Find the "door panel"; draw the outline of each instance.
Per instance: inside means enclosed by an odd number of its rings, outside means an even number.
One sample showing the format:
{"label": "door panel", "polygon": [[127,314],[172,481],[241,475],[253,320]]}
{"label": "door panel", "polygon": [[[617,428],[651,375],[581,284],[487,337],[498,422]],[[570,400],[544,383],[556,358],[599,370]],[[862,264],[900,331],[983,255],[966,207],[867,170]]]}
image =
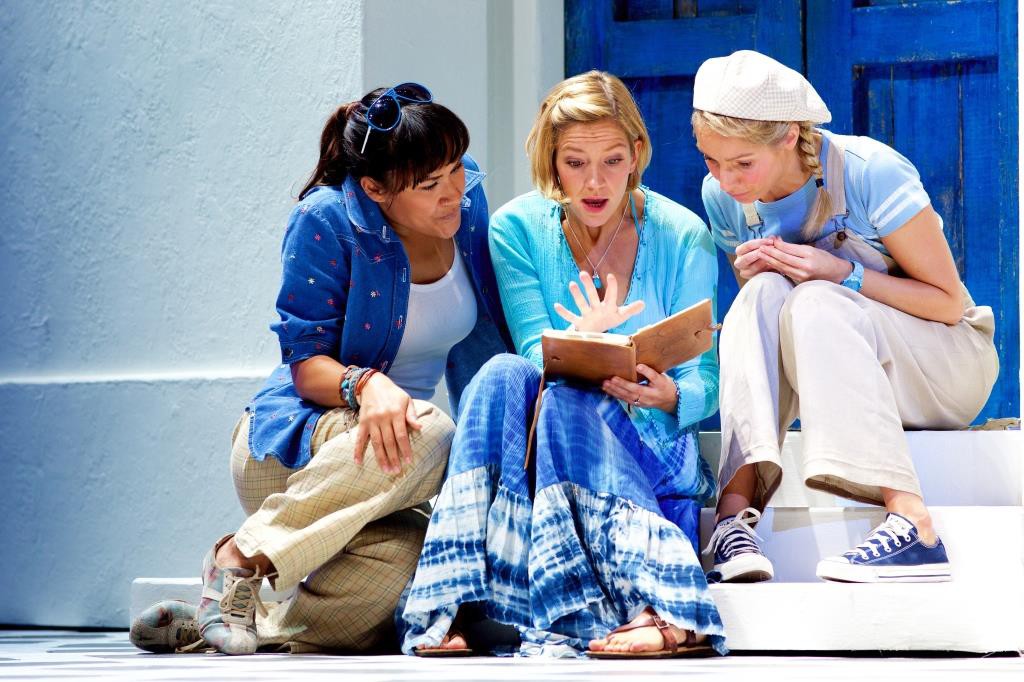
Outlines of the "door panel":
{"label": "door panel", "polygon": [[853,2],[808,2],[805,35],[808,75],[834,114],[830,130],[871,136],[893,146],[914,163],[940,217],[959,272],[978,304],[991,306],[996,316],[996,343],[1001,363],[1000,377],[980,417],[1019,416],[1019,292],[1017,140],[1018,133],[1016,28],[1018,3],[1005,0],[919,0],[911,4],[894,0],[857,0]]}

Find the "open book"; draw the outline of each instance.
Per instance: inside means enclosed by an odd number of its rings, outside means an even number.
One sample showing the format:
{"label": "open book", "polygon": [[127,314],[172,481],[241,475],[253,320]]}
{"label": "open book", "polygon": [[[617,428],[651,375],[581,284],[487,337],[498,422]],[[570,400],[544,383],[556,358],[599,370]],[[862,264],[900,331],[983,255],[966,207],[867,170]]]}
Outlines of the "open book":
{"label": "open book", "polygon": [[542,347],[545,375],[549,378],[560,377],[595,383],[617,376],[634,382],[638,380],[636,364],[644,364],[661,373],[712,348],[713,331],[721,327],[712,322],[711,299],[704,300],[659,322],[644,327],[629,335],[572,331],[547,330],[542,334]]}

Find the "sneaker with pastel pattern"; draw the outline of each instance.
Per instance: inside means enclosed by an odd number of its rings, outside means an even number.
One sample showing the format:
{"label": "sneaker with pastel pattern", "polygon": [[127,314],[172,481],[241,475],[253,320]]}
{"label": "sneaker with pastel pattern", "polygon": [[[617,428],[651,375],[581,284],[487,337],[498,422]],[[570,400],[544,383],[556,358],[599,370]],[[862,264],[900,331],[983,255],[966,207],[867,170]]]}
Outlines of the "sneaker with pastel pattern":
{"label": "sneaker with pastel pattern", "polygon": [[705,555],[714,554],[714,568],[708,574],[708,582],[758,582],[770,580],[774,577],[773,566],[761,550],[756,541],[761,539],[752,528],[760,519],[761,513],[750,506],[734,516],[724,518],[719,521],[703,553]]}
{"label": "sneaker with pastel pattern", "polygon": [[830,581],[861,583],[911,582],[944,582],[952,579],[949,562],[942,541],[938,538],[932,546],[923,543],[914,524],[902,515],[890,512],[883,523],[876,527],[862,543],[840,556],[826,558],[819,562],[816,573],[819,578]]}
{"label": "sneaker with pastel pattern", "polygon": [[196,607],[181,600],[163,600],[147,608],[135,618],[131,624],[129,639],[134,646],[153,653],[182,653],[205,650],[207,647],[200,634],[196,618]]}
{"label": "sneaker with pastel pattern", "polygon": [[264,576],[254,571],[238,567],[226,567],[216,563],[217,550],[232,536],[228,535],[217,542],[204,559],[202,597],[196,613],[200,634],[207,643],[221,653],[232,655],[254,654],[257,648],[256,611],[265,616],[267,612],[260,598],[260,590]]}

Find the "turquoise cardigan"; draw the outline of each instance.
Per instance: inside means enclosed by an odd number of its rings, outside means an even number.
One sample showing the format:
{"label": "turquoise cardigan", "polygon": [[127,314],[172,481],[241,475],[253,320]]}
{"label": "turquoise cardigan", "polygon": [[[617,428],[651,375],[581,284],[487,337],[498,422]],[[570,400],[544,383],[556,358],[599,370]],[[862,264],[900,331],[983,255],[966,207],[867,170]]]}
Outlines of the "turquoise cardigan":
{"label": "turquoise cardigan", "polygon": [[[569,324],[554,311],[556,301],[574,312],[577,308],[568,290],[569,281],[578,281],[579,272],[560,225],[560,205],[534,191],[511,200],[492,216],[489,228],[490,250],[506,320],[518,354],[542,366],[541,336],[544,329],[565,329]],[[646,308],[609,332],[627,334],[709,297],[715,304],[718,271],[715,247],[706,225],[694,213],[666,197],[641,186],[646,200],[639,245],[626,303],[643,299]],[[655,450],[677,439],[683,431],[716,412],[718,405],[717,339],[709,352],[668,370],[676,385],[679,397],[674,415],[655,408],[635,408],[630,416],[643,440]]]}

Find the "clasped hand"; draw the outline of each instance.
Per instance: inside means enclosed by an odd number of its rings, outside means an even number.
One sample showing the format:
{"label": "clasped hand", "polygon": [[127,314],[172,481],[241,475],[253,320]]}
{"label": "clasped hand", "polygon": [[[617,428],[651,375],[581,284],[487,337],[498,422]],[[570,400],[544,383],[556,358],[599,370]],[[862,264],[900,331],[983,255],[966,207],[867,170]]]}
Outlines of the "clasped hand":
{"label": "clasped hand", "polygon": [[825,280],[840,283],[850,274],[852,267],[849,261],[838,257],[822,249],[809,245],[787,243],[780,237],[775,236],[747,241],[736,247],[736,257],[733,264],[742,280],[749,280],[763,272],[776,272],[799,284],[811,280]]}
{"label": "clasped hand", "polygon": [[[557,313],[578,331],[604,332],[619,325],[644,309],[644,301],[637,301],[623,306],[617,305],[618,287],[616,277],[610,273],[607,277],[607,286],[603,300],[598,292],[589,273],[580,272],[581,287],[574,282],[569,283],[569,290],[580,312],[576,315],[557,302],[554,306]],[[608,395],[638,407],[655,407],[674,414],[678,399],[678,392],[672,378],[644,365],[637,365],[637,372],[647,380],[647,384],[635,383],[620,377],[614,377],[602,383],[602,390]]]}

